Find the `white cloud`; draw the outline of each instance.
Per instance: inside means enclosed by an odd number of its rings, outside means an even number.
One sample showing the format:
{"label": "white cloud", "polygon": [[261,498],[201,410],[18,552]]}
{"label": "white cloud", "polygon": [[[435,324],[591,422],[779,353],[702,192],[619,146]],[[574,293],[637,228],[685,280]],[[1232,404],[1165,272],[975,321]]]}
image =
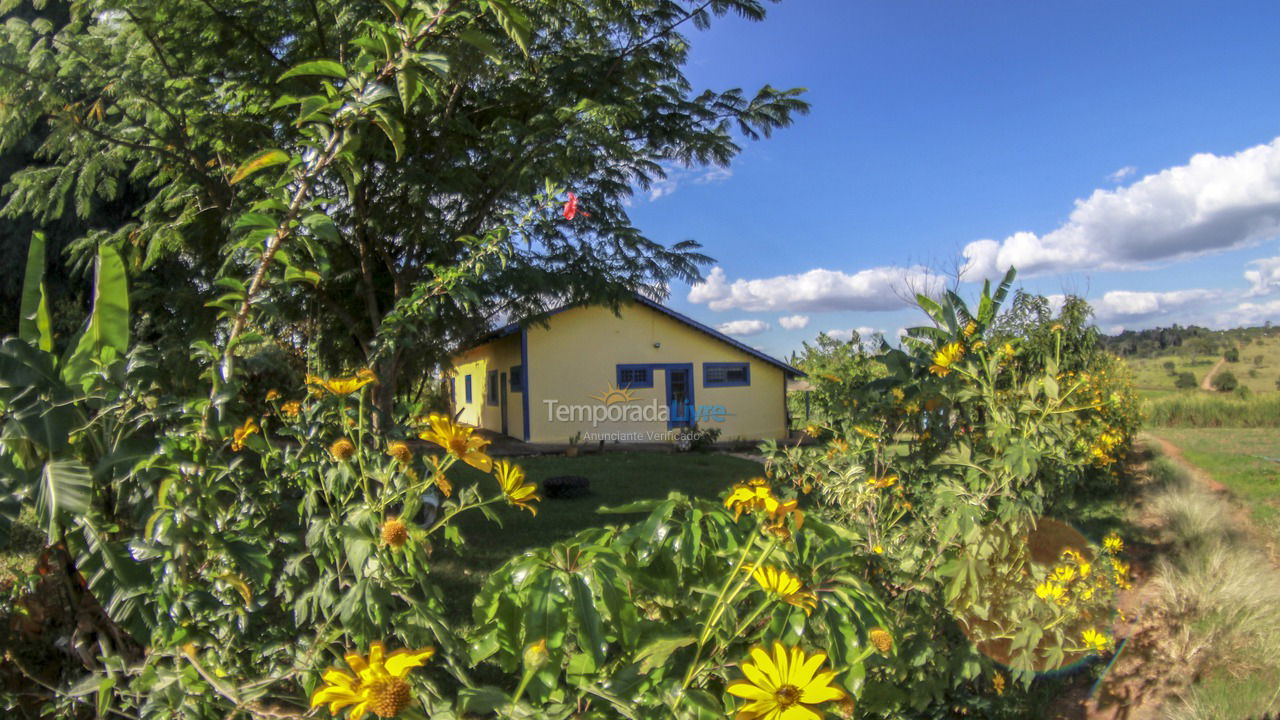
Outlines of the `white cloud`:
{"label": "white cloud", "polygon": [[1078,200],[1066,223],[1041,237],[1031,232],[1018,232],[999,242],[989,239],[975,241],[964,247],[967,280],[997,276],[1012,265],[1024,276],[1064,271],[1136,269],[1156,261],[1190,257],[1248,245],[1280,234],[1280,137],[1268,144],[1256,146],[1227,157],[1198,153],[1186,164],[1149,175],[1131,185],[1113,190],[1096,190],[1088,199]]}
{"label": "white cloud", "polygon": [[733,177],[732,167],[688,168],[674,165],[664,167],[665,177],[652,182],[648,190],[648,198],[651,202],[672,194],[679,188],[682,183],[691,182],[701,185],[723,182]]}
{"label": "white cloud", "polygon": [[766,322],[755,319],[744,319],[740,320],[736,320],[721,324],[716,328],[720,332],[729,335],[745,337],[759,334],[769,329],[770,325]]}
{"label": "white cloud", "polygon": [[1191,308],[1219,299],[1223,294],[1219,291],[1204,289],[1190,289],[1174,291],[1158,292],[1117,290],[1105,293],[1101,299],[1091,302],[1098,320],[1106,322],[1129,321],[1163,315],[1176,311]]}
{"label": "white cloud", "polygon": [[1114,183],[1119,183],[1132,175],[1137,171],[1136,167],[1129,165],[1121,168],[1108,175],[1108,180]]}
{"label": "white cloud", "polygon": [[1257,268],[1253,270],[1244,271],[1244,277],[1251,285],[1248,295],[1253,296],[1267,295],[1280,289],[1280,256],[1268,258],[1251,261],[1249,265]]}
{"label": "white cloud", "polygon": [[731,167],[712,167],[701,174],[695,179],[695,183],[700,184],[708,184],[720,182],[730,179],[733,175],[733,171]]}
{"label": "white cloud", "polygon": [[914,303],[902,298],[913,297],[915,293],[935,294],[942,288],[945,280],[921,267],[881,267],[860,271],[851,275],[840,271],[813,269],[804,273],[749,280],[739,279],[729,283],[723,269],[717,266],[713,268],[707,279],[690,290],[688,300],[694,303],[707,303],[712,310],[721,311],[735,309],[756,312],[779,311],[876,311],[900,309]]}
{"label": "white cloud", "polygon": [[804,328],[808,325],[810,318],[805,315],[792,315],[779,318],[779,324],[785,329],[791,330]]}
{"label": "white cloud", "polygon": [[836,329],[828,330],[825,334],[834,339],[842,342],[846,342],[852,339],[855,332],[858,336],[861,344],[865,344],[880,336],[885,335],[882,330],[866,326],[863,326],[852,329]]}
{"label": "white cloud", "polygon": [[1218,313],[1215,317],[1215,324],[1219,327],[1237,327],[1262,325],[1269,321],[1275,323],[1280,322],[1280,299],[1262,303],[1244,302],[1229,310]]}

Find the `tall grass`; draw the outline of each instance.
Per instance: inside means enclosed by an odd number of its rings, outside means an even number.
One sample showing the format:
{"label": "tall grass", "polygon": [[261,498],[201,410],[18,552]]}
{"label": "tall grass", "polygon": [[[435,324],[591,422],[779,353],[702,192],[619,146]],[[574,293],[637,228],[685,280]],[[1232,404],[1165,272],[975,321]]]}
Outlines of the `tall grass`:
{"label": "tall grass", "polygon": [[1147,400],[1143,404],[1143,410],[1147,425],[1170,427],[1280,427],[1280,393],[1264,393],[1242,398],[1232,394],[1222,394],[1196,392],[1175,394]]}
{"label": "tall grass", "polygon": [[1154,589],[1153,609],[1173,632],[1162,650],[1168,661],[1200,681],[1186,686],[1166,711],[1166,716],[1176,720],[1209,720],[1257,716],[1280,709],[1280,694],[1276,689],[1280,674],[1280,575],[1265,555],[1233,531],[1227,502],[1196,483],[1181,467],[1163,457],[1152,463],[1152,474],[1165,487],[1150,500],[1150,507],[1162,521],[1175,552],[1157,559],[1152,585]]}

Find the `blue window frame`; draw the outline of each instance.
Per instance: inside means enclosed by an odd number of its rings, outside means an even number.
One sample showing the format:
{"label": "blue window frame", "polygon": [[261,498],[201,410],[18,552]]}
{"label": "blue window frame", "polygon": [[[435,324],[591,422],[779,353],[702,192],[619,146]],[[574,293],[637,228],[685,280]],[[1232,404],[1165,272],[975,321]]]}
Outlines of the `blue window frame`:
{"label": "blue window frame", "polygon": [[509,390],[517,392],[523,392],[523,365],[516,365],[511,367],[509,374]]}
{"label": "blue window frame", "polygon": [[499,403],[499,374],[497,370],[488,371],[486,387],[487,404],[491,406],[497,406]]}
{"label": "blue window frame", "polygon": [[469,374],[464,377],[464,394],[466,403],[471,403],[473,398],[472,389],[472,376]]}
{"label": "blue window frame", "polygon": [[653,388],[653,367],[645,364],[618,364],[617,369],[617,376],[616,387],[621,388]]}
{"label": "blue window frame", "polygon": [[749,363],[703,363],[703,387],[719,387],[750,386],[750,376]]}

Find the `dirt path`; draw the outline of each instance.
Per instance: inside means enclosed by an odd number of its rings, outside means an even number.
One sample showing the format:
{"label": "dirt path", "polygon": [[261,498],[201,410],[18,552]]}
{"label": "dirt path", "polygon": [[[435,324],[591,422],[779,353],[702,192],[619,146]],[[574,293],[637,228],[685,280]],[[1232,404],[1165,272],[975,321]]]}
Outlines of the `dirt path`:
{"label": "dirt path", "polygon": [[[1213,391],[1212,381],[1214,377],[1226,362],[1225,357],[1224,358],[1220,358],[1210,371],[1206,375],[1200,384],[1200,389],[1204,391]],[[1166,442],[1162,440],[1161,442]]]}

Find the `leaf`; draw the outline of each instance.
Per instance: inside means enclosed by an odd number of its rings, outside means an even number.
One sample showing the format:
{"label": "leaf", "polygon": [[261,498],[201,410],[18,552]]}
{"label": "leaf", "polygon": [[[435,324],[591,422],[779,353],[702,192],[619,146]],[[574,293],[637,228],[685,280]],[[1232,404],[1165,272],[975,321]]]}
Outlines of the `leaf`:
{"label": "leaf", "polygon": [[595,604],[592,593],[585,579],[579,574],[574,574],[571,578],[575,609],[578,623],[578,642],[580,647],[589,651],[598,667],[605,661],[606,643],[600,614]]}
{"label": "leaf", "polygon": [[527,57],[528,55],[528,45],[531,29],[531,25],[528,19],[508,0],[487,0],[488,9],[493,13],[499,25],[516,44]]}
{"label": "leaf", "polygon": [[655,668],[665,664],[672,653],[679,649],[694,644],[697,639],[692,636],[678,636],[674,637],[660,637],[648,643],[636,654],[635,659],[639,664],[639,669],[642,674],[647,674]]}
{"label": "leaf", "polygon": [[95,272],[94,294],[93,305],[89,319],[75,342],[72,351],[64,363],[63,378],[70,383],[82,378],[91,370],[93,359],[100,358],[104,350],[110,348],[121,358],[127,353],[129,342],[129,304],[127,278],[123,263],[115,250],[108,246],[104,245],[99,247]]}
{"label": "leaf", "polygon": [[249,606],[252,600],[252,591],[246,582],[237,575],[230,573],[226,573],[218,577],[232,586],[242,597],[246,607]]}
{"label": "leaf", "polygon": [[403,127],[399,121],[389,116],[380,109],[375,108],[374,112],[376,116],[373,123],[383,131],[393,145],[396,160],[399,161],[404,156],[405,135]]}
{"label": "leaf", "polygon": [[277,80],[278,82],[289,78],[303,76],[321,76],[339,79],[345,79],[347,75],[345,68],[338,62],[330,60],[313,60],[300,63],[284,73]]}
{"label": "leaf", "polygon": [[236,184],[257,172],[266,168],[286,163],[290,160],[289,154],[278,148],[273,148],[261,151],[248,159],[238,167],[229,184]]}
{"label": "leaf", "polygon": [[30,242],[21,296],[18,334],[19,338],[47,352],[52,352],[52,340],[45,288],[43,281],[45,256],[45,238],[42,232],[34,232]]}
{"label": "leaf", "polygon": [[87,467],[78,460],[53,460],[45,463],[41,471],[37,499],[37,512],[49,537],[54,538],[58,537],[59,520],[62,514],[82,515],[88,511],[92,489],[92,476]]}
{"label": "leaf", "polygon": [[397,73],[396,80],[397,88],[402,104],[403,109],[408,113],[414,101],[422,91],[423,87],[417,70],[410,66],[406,66]]}

